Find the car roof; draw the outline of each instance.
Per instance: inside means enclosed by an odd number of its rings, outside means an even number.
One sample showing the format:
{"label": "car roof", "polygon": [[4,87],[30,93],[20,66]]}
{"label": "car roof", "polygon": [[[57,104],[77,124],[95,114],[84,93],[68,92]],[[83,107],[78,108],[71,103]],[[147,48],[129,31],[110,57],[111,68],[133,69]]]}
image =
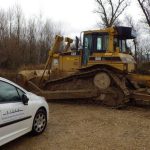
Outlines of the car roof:
{"label": "car roof", "polygon": [[0,77],[0,81],[3,81],[13,85],[18,88],[25,92],[27,92],[25,89],[11,81],[2,77]]}

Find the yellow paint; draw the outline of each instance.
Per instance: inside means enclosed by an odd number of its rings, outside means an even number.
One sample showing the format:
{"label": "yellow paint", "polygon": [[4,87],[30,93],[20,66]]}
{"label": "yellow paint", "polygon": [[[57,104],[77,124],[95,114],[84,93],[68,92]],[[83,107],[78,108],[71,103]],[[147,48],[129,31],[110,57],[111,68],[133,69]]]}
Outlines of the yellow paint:
{"label": "yellow paint", "polygon": [[[96,32],[98,33],[107,32],[109,36],[108,46],[108,50],[104,53],[101,53],[95,52],[90,55],[91,58],[93,57],[93,59],[91,59],[88,62],[87,66],[90,66],[98,64],[106,64],[123,71],[125,70],[129,72],[133,72],[135,69],[135,65],[136,63],[131,55],[127,54],[120,53],[120,49],[117,47],[118,48],[114,49],[114,38],[117,34],[117,32],[114,27],[110,27],[112,28],[101,29],[103,30],[98,30],[84,31],[84,34],[91,34]],[[68,52],[67,54],[66,49],[66,47],[63,53],[57,54],[53,54],[53,60],[54,58],[56,63],[58,59],[58,63],[60,64],[55,63],[52,65],[56,65],[55,66],[54,68],[58,68],[58,70],[65,72],[73,72],[77,71],[77,69],[84,67],[81,62],[82,58],[82,52],[81,50],[80,55],[75,55],[75,56]],[[70,38],[66,38],[65,41],[71,43],[72,43],[72,38],[70,41]],[[101,60],[101,58],[106,58],[106,60]],[[111,58],[115,57],[114,59],[110,59],[109,61],[110,56]],[[56,46],[52,49],[55,49],[56,51]],[[108,56],[108,60],[107,58]]]}
{"label": "yellow paint", "polygon": [[136,74],[129,74],[128,77],[133,80],[136,81],[150,81],[150,75],[146,75]]}
{"label": "yellow paint", "polygon": [[141,83],[150,88],[150,75],[134,74],[128,74],[128,78],[132,81],[136,82],[137,83]]}
{"label": "yellow paint", "polygon": [[68,72],[66,71],[70,72],[74,72],[78,70],[76,69],[79,69],[81,66],[81,56],[71,56],[65,55],[67,56],[60,56],[59,58],[60,62],[59,69],[61,71]]}

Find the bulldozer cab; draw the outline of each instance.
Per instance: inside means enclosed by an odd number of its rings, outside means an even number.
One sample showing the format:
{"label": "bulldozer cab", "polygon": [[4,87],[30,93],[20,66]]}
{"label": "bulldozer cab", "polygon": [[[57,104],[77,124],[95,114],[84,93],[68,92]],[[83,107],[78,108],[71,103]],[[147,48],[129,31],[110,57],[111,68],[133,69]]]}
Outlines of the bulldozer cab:
{"label": "bulldozer cab", "polygon": [[[99,30],[87,31],[84,32],[83,46],[82,65],[87,65],[90,60],[101,61],[99,60],[105,59],[105,60],[110,58],[107,57],[106,59],[105,55],[112,53],[117,53],[130,54],[131,52],[131,51],[127,45],[127,40],[132,39],[134,39],[136,36],[131,27],[111,27],[111,28],[107,28],[103,30]],[[93,57],[96,56],[95,58]]]}
{"label": "bulldozer cab", "polygon": [[[132,39],[136,38],[130,27],[112,27],[104,29],[98,30],[84,31],[83,34],[83,46],[82,50],[77,49],[73,50],[70,47],[73,42],[73,40],[69,38],[65,38],[65,42],[67,43],[63,51],[59,52],[57,52],[57,51],[61,44],[64,40],[64,38],[60,36],[56,36],[55,42],[54,42],[53,46],[49,52],[49,56],[45,65],[44,71],[43,72],[41,76],[41,83],[45,75],[47,78],[55,78],[61,74],[61,76],[64,76],[69,75],[75,73],[79,70],[89,67],[94,67],[98,65],[106,65],[122,71],[130,72],[134,72],[135,68],[136,69],[135,65],[136,63],[129,51],[130,51],[128,47],[127,46],[127,41],[128,39]],[[53,73],[54,77],[51,77]],[[76,43],[77,47],[79,46]]]}
{"label": "bulldozer cab", "polygon": [[128,27],[116,27],[117,35],[114,36],[114,49],[115,51],[118,46],[119,49],[121,54],[122,53],[129,53],[131,51],[128,46],[127,43],[128,40],[134,39],[136,38],[136,34],[134,30],[132,28]]}
{"label": "bulldozer cab", "polygon": [[95,32],[87,34],[85,33],[84,37],[83,48],[83,59],[82,57],[83,62],[82,60],[83,65],[86,65],[88,62],[90,56],[94,53],[105,53],[108,49],[108,43],[109,37],[108,33],[93,33]]}

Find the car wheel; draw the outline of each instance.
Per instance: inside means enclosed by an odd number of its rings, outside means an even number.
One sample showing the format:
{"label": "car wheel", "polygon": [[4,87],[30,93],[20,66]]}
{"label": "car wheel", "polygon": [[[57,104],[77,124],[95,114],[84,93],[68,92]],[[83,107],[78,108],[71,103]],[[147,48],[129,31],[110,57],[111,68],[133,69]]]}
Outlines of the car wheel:
{"label": "car wheel", "polygon": [[38,135],[42,133],[45,129],[47,124],[47,115],[45,110],[43,109],[39,109],[36,114],[34,118],[32,129],[32,134],[34,135]]}

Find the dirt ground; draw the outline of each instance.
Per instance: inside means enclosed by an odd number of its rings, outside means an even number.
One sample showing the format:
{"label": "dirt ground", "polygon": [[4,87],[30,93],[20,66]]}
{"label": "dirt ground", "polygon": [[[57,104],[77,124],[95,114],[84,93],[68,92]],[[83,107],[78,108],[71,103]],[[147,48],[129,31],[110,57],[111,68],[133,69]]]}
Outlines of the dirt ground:
{"label": "dirt ground", "polygon": [[150,109],[135,107],[131,106],[124,110],[117,110],[109,108],[104,107],[96,104],[66,103],[49,103],[50,109],[50,115],[49,122],[48,126],[46,130],[42,135],[34,137],[28,134],[12,142],[7,144],[0,149],[5,150],[150,150]]}

